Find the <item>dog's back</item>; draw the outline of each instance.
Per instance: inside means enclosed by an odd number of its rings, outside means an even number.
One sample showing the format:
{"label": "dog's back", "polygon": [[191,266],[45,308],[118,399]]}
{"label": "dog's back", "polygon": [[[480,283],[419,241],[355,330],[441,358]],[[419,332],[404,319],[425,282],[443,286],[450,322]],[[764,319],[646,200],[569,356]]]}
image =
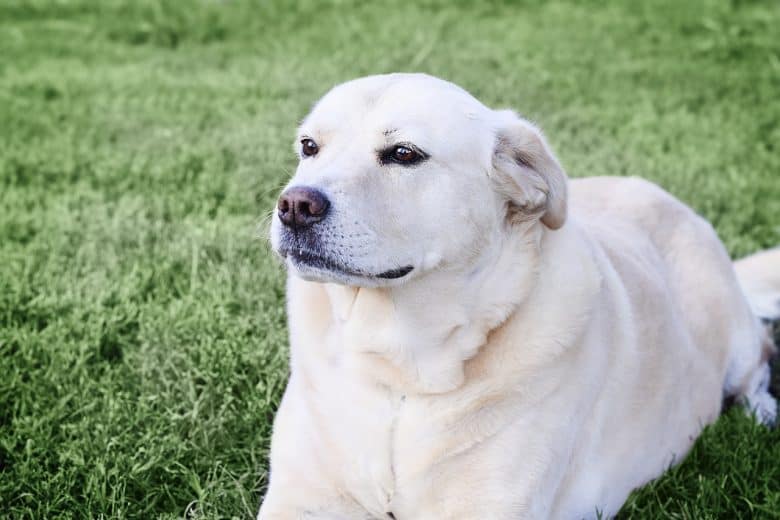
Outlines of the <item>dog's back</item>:
{"label": "dog's back", "polygon": [[[723,381],[724,396],[743,400],[766,422],[773,422],[776,414],[774,401],[765,392],[769,373],[763,328],[757,322],[756,313],[767,318],[780,317],[780,249],[750,257],[734,265],[711,225],[678,200],[654,184],[638,178],[596,177],[571,181],[571,207],[572,214],[582,213],[597,234],[620,225],[635,229],[620,234],[624,237],[636,236],[649,239],[660,253],[666,272],[666,283],[673,292],[694,344],[701,353],[701,359],[712,364],[714,375]],[[610,238],[610,244],[620,243]]]}

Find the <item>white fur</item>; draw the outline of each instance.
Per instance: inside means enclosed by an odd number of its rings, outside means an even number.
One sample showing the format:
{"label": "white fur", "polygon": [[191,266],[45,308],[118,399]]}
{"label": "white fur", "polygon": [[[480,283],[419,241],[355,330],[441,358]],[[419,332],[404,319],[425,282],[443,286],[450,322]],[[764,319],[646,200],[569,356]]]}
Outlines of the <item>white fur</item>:
{"label": "white fur", "polygon": [[[539,130],[513,113],[489,109],[455,85],[424,75],[395,74],[361,79],[336,87],[321,100],[300,127],[300,137],[311,137],[321,146],[317,156],[303,158],[290,186],[314,186],[328,195],[333,212],[318,226],[317,252],[349,268],[347,273],[300,265],[287,256],[291,377],[273,428],[270,484],[259,519],[364,519],[368,518],[437,519],[592,518],[615,515],[631,490],[656,477],[683,458],[702,429],[718,417],[724,395],[742,397],[767,420],[774,419],[774,402],[762,384],[767,372],[761,328],[739,286],[729,258],[710,225],[660,188],[640,179],[594,178],[569,182]],[[413,143],[431,157],[415,167],[378,163],[376,151],[399,142]],[[295,240],[274,218],[271,243],[282,255]],[[371,275],[407,265],[415,267],[406,277],[390,281]]]}
{"label": "white fur", "polygon": [[756,314],[760,317],[769,320],[775,320],[780,318],[780,247],[770,250],[761,252],[738,261],[734,265],[741,285],[748,296]]}

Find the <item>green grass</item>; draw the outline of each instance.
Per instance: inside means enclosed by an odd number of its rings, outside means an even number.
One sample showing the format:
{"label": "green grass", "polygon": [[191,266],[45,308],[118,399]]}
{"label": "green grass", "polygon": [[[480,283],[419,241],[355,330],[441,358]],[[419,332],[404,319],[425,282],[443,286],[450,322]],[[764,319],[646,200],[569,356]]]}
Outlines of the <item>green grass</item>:
{"label": "green grass", "polygon": [[[268,444],[272,418],[285,383],[287,348],[282,271],[257,231],[296,163],[290,145],[296,123],[330,85],[364,74],[402,70],[426,71],[460,83],[490,105],[513,107],[542,125],[571,176],[637,174],[658,182],[712,221],[732,254],[739,255],[780,243],[780,9],[776,0],[619,3],[426,1],[415,3],[316,2],[168,1],[5,1],[0,4],[0,516],[16,518],[251,517],[266,484]],[[684,464],[629,499],[623,518],[744,518],[780,516],[780,434],[759,427],[733,411],[707,431]]]}

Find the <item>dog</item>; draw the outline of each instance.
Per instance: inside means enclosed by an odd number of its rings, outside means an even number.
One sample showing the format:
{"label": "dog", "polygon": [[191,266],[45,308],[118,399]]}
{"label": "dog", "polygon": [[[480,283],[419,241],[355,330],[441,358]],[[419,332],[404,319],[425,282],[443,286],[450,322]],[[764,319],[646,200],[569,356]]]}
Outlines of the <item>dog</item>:
{"label": "dog", "polygon": [[295,146],[300,158],[296,173],[279,198],[271,226],[271,244],[288,268],[287,295],[291,375],[275,419],[270,456],[270,482],[258,519],[434,519],[603,518],[615,515],[630,493],[684,458],[704,426],[718,419],[725,398],[737,399],[757,420],[770,425],[776,418],[776,402],[767,390],[772,346],[762,321],[780,318],[780,249],[737,264],[743,286],[727,253],[710,224],[658,186],[638,178],[598,177],[570,181],[538,127],[509,110],[491,110],[458,86],[424,74],[391,74],[361,78],[335,87],[321,99],[301,124]]}

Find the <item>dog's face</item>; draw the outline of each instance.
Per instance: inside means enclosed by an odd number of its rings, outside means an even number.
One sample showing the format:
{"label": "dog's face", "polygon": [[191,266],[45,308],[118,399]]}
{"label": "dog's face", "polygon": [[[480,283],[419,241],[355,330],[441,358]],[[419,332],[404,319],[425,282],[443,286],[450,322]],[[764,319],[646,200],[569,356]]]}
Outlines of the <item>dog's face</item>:
{"label": "dog's face", "polygon": [[460,88],[430,76],[415,74],[397,74],[359,79],[335,87],[317,105],[301,125],[295,145],[300,161],[296,173],[278,201],[271,229],[272,246],[294,273],[308,280],[372,287],[405,283],[434,269],[453,268],[469,269],[486,249],[500,244],[502,233],[519,221],[541,221],[552,229],[561,226],[565,217],[565,176],[536,129],[510,112],[490,110]]}

